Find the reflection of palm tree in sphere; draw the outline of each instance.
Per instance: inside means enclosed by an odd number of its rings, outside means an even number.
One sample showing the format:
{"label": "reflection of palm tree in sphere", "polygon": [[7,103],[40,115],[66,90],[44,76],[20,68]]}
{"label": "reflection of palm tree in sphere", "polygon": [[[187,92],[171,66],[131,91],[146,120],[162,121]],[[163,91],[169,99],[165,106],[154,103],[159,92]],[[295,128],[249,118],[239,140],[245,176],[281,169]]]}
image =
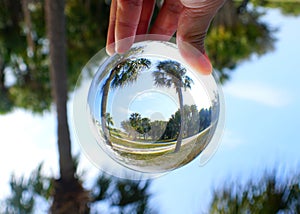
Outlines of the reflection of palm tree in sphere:
{"label": "reflection of palm tree in sphere", "polygon": [[154,79],[154,83],[156,86],[163,87],[167,87],[169,88],[173,86],[175,89],[178,96],[180,107],[180,129],[177,137],[177,141],[175,149],[175,152],[178,152],[180,149],[182,141],[182,137],[184,129],[184,125],[183,102],[183,97],[182,88],[186,90],[187,88],[191,88],[191,83],[192,85],[193,81],[190,77],[186,75],[186,71],[188,71],[183,67],[182,67],[180,63],[170,60],[166,60],[168,61],[162,61],[155,67],[158,69],[153,72]]}
{"label": "reflection of palm tree in sphere", "polygon": [[101,124],[104,135],[107,145],[111,146],[111,142],[108,138],[109,134],[108,133],[109,131],[107,125],[107,118],[106,120],[107,112],[106,112],[108,96],[110,88],[111,87],[113,88],[122,87],[131,83],[137,80],[139,74],[143,69],[148,68],[150,67],[151,63],[150,61],[144,58],[139,58],[141,59],[127,59],[121,62],[117,65],[111,70],[109,75],[103,86],[102,90],[101,111]]}

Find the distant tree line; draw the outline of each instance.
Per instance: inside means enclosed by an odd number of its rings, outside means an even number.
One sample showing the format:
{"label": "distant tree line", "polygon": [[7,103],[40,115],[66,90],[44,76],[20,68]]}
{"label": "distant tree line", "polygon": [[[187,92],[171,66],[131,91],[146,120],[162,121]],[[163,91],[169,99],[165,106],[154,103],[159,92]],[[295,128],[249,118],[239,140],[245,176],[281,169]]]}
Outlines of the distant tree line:
{"label": "distant tree line", "polygon": [[139,113],[132,113],[129,118],[129,120],[126,120],[121,122],[121,126],[125,131],[128,135],[128,137],[133,137],[133,139],[137,139],[137,134],[138,134],[142,135],[145,140],[148,134],[151,129],[151,126],[150,119],[145,117],[143,119]]}
{"label": "distant tree line", "polygon": [[[184,105],[183,110],[184,123],[183,124],[183,130],[182,137],[185,138],[190,137],[198,133],[199,133],[208,127],[209,127],[212,121],[212,111],[211,107],[207,109],[206,108],[202,108],[199,112],[196,105]],[[179,110],[172,115],[167,123],[165,130],[162,136],[161,135],[161,140],[164,140],[177,139],[177,138],[179,134],[181,117],[180,112]]]}
{"label": "distant tree line", "polygon": [[[171,115],[170,119],[167,121],[156,120],[152,121],[147,117],[143,117],[138,113],[132,113],[128,120],[121,121],[121,126],[124,131],[128,134],[128,137],[132,137],[133,139],[137,139],[139,133],[144,139],[150,138],[152,140],[176,140],[178,136],[180,131],[181,121],[181,116],[179,108],[175,113]],[[184,123],[183,124],[183,137],[185,138],[190,137],[202,131],[211,125],[212,119],[212,108],[203,108],[199,111],[196,105],[184,105],[183,110]]]}

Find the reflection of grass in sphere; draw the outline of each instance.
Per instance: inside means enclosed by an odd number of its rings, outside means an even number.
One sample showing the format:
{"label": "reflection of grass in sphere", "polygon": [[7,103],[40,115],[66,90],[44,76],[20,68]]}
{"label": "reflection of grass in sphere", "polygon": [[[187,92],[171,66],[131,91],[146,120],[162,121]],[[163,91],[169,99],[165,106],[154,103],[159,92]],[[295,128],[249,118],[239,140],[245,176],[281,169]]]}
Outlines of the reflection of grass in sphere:
{"label": "reflection of grass in sphere", "polygon": [[[111,139],[114,141],[113,146],[114,150],[122,157],[123,161],[128,162],[132,165],[134,165],[138,168],[150,167],[148,165],[152,165],[156,168],[153,170],[159,170],[160,167],[162,171],[165,168],[172,168],[179,167],[188,163],[201,153],[209,141],[212,136],[210,135],[211,127],[191,139],[187,139],[183,144],[180,151],[174,154],[174,149],[176,141],[168,142],[159,142],[152,144],[143,144],[136,142],[134,145],[134,143],[119,139]],[[136,162],[132,163],[133,160],[136,160]]]}

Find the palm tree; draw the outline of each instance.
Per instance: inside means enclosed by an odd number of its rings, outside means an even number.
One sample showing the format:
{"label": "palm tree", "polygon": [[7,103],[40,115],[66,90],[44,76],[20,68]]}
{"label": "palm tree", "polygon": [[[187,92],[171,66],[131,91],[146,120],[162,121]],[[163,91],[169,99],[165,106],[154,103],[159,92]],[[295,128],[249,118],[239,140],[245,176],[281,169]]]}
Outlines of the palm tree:
{"label": "palm tree", "polygon": [[126,59],[113,68],[104,84],[102,89],[103,93],[101,103],[101,124],[104,135],[107,145],[111,145],[111,143],[108,138],[109,134],[108,135],[108,130],[106,124],[106,113],[108,95],[110,88],[110,87],[115,88],[119,87],[123,87],[137,80],[139,73],[145,69],[150,67],[151,63],[148,59],[143,58],[139,58],[137,59]]}
{"label": "palm tree", "polygon": [[[129,121],[132,128],[136,131],[138,131],[140,124],[140,123],[142,119],[140,114],[138,113],[132,113],[130,116]],[[136,133],[134,136],[134,139],[136,139]]]}
{"label": "palm tree", "polygon": [[137,132],[143,135],[144,139],[146,139],[146,136],[147,134],[151,129],[150,119],[145,117],[143,119],[139,113],[132,113],[130,116],[129,121],[131,128],[132,128]]}
{"label": "palm tree", "polygon": [[162,61],[155,67],[158,69],[153,72],[154,79],[154,83],[156,86],[163,87],[167,87],[169,88],[173,86],[175,89],[178,96],[180,107],[180,114],[181,118],[180,123],[180,128],[175,149],[175,152],[178,152],[180,149],[182,141],[182,137],[184,129],[184,124],[183,103],[183,99],[182,88],[187,89],[187,88],[191,88],[191,84],[193,83],[192,79],[188,76],[186,74],[186,69],[181,66],[178,62],[170,60],[165,60],[167,61]]}
{"label": "palm tree", "polygon": [[52,213],[57,213],[61,214],[66,213],[87,213],[88,209],[87,205],[89,200],[89,197],[87,193],[83,188],[79,180],[75,178],[75,173],[76,169],[71,152],[71,144],[67,116],[67,110],[66,106],[67,100],[67,64],[66,53],[65,18],[64,14],[65,2],[62,0],[46,0],[45,4],[47,32],[50,44],[50,70],[52,89],[52,94],[55,100],[58,126],[57,127],[59,160],[60,178],[54,182],[54,195],[51,209]]}
{"label": "palm tree", "polygon": [[114,125],[114,123],[111,115],[109,114],[111,113],[106,113],[106,124],[108,128],[109,129],[110,129],[110,125]]}
{"label": "palm tree", "polygon": [[138,132],[143,135],[145,141],[146,137],[147,133],[148,134],[151,129],[150,119],[145,117],[146,118],[142,118],[140,122],[140,127],[138,128]]}

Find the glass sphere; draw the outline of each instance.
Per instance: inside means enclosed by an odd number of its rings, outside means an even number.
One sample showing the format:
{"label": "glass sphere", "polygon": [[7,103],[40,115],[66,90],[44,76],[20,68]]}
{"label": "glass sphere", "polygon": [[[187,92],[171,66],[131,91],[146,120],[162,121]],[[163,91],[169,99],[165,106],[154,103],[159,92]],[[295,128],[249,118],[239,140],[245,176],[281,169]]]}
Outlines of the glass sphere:
{"label": "glass sphere", "polygon": [[[211,142],[219,140],[219,135],[217,130],[223,127],[220,117],[223,110],[222,95],[213,75],[204,75],[190,67],[182,58],[176,45],[171,42],[152,40],[148,40],[134,43],[131,49],[125,53],[108,56],[104,50],[100,51],[85,67],[78,82],[74,105],[74,119],[76,130],[81,146],[91,160],[108,173],[122,177],[118,171],[126,171],[150,175],[157,175],[165,173],[185,165],[193,160],[206,149]],[[209,156],[214,152],[219,143],[214,143]]]}

